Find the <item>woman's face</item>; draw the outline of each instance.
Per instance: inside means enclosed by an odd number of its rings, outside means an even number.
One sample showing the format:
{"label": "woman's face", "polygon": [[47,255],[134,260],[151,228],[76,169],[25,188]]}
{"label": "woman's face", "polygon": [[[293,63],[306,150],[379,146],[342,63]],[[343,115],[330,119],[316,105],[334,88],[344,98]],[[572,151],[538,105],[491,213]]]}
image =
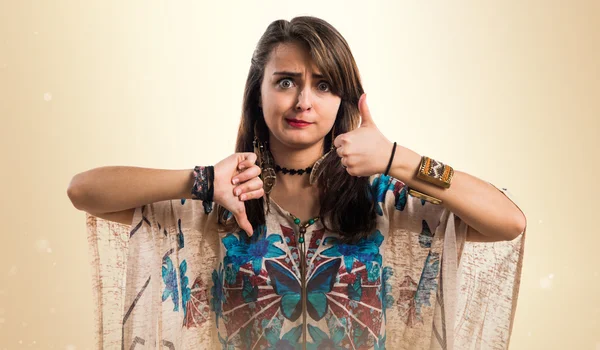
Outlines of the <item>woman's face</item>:
{"label": "woman's face", "polygon": [[[321,76],[308,51],[300,45],[291,43],[280,44],[274,48],[266,65],[261,88],[261,105],[266,123],[269,129],[270,139],[270,144],[280,143],[288,147],[297,149],[304,148],[321,142],[333,127],[340,104],[341,98],[332,93],[330,84]],[[298,124],[288,123],[292,118],[306,122],[310,124]]]}

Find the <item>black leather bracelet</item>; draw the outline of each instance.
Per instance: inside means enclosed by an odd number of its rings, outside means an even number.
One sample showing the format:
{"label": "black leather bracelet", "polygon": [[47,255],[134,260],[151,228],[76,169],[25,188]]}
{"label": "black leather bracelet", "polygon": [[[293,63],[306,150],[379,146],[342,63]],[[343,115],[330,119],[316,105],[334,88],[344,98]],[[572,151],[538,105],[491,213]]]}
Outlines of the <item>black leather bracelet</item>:
{"label": "black leather bracelet", "polygon": [[392,163],[394,157],[397,144],[395,141],[394,144],[391,156],[385,172],[384,175],[387,176],[391,167]]}

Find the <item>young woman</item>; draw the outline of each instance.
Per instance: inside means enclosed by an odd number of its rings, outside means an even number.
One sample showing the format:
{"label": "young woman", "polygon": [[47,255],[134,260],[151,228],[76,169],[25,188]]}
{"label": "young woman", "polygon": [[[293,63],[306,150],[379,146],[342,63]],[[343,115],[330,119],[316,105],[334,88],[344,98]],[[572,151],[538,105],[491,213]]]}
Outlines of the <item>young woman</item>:
{"label": "young woman", "polygon": [[[469,348],[483,339],[488,344],[507,346],[514,314],[526,218],[505,192],[492,185],[388,140],[377,128],[368,108],[357,67],[346,40],[328,23],[312,16],[272,22],[256,46],[247,80],[235,153],[212,167],[199,166],[189,170],[163,170],[128,167],[101,167],[75,176],[67,192],[76,207],[89,213],[88,226],[92,247],[99,325],[99,346],[162,346],[178,349],[294,349]],[[500,301],[456,293],[460,285],[465,292],[476,290],[468,267],[486,265],[500,272],[486,286],[500,286],[487,295]],[[493,262],[469,261],[464,241],[496,242]],[[106,226],[106,220],[124,223],[128,237],[119,242],[117,233],[124,228]],[[125,290],[117,299],[106,282],[109,275]],[[480,318],[469,307],[470,302],[493,309]],[[114,240],[127,247],[124,258],[114,254]],[[465,271],[466,279],[458,273],[459,258]],[[111,324],[110,315],[119,315]]]}

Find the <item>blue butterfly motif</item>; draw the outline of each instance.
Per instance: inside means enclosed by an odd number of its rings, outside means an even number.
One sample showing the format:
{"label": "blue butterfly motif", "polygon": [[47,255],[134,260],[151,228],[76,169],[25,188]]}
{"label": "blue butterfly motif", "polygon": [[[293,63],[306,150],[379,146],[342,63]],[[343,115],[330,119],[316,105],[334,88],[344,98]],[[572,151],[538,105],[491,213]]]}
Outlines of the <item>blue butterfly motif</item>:
{"label": "blue butterfly motif", "polygon": [[[396,196],[395,199],[395,204],[396,209],[403,211],[406,204],[406,186],[400,181],[394,178],[389,175],[379,174],[372,181],[370,188],[369,198],[371,199],[375,198],[375,208],[376,212],[379,216],[383,216],[383,210],[380,203],[385,203],[385,199],[388,191],[393,191]],[[403,186],[399,196],[397,194],[399,186]]]}
{"label": "blue butterfly motif", "polygon": [[375,281],[379,276],[379,270],[374,270],[375,266],[382,266],[382,256],[379,249],[385,238],[378,229],[375,232],[366,238],[363,238],[355,244],[348,244],[344,243],[338,238],[334,236],[329,236],[324,239],[323,246],[332,245],[329,248],[321,252],[321,255],[327,257],[338,257],[343,256],[346,270],[349,273],[351,273],[355,261],[358,261],[366,265],[368,273],[368,281]]}
{"label": "blue butterfly motif", "polygon": [[166,301],[171,296],[174,306],[173,311],[179,311],[179,292],[177,282],[176,268],[169,256],[163,257],[162,276],[163,281],[165,284],[165,288],[162,295],[162,302]]}
{"label": "blue butterfly motif", "polygon": [[[280,303],[283,316],[291,321],[296,321],[302,313],[301,290],[302,289],[299,281],[289,270],[276,261],[266,260],[265,266],[276,294],[282,296]],[[334,259],[323,264],[319,265],[307,283],[306,289],[307,297],[307,311],[311,318],[316,321],[320,320],[324,317],[328,307],[326,293],[330,293],[336,281],[336,277],[341,263],[341,259]]]}
{"label": "blue butterfly motif", "polygon": [[383,211],[380,203],[384,203],[386,193],[390,186],[391,177],[383,174],[378,175],[380,176],[375,177],[371,185],[371,196],[368,198],[374,198],[376,206],[375,208],[378,215],[381,216],[383,215]]}
{"label": "blue butterfly motif", "polygon": [[403,186],[401,190],[397,193],[395,200],[395,207],[397,210],[404,211],[405,208],[407,203],[408,196],[407,191],[407,187]]}

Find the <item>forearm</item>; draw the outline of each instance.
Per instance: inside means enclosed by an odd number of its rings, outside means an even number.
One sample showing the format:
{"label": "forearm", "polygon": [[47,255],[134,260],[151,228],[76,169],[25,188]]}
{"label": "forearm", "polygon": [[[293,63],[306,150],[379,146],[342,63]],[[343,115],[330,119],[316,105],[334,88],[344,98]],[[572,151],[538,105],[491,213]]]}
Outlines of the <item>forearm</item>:
{"label": "forearm", "polygon": [[109,213],[137,207],[146,204],[167,200],[185,198],[191,198],[191,190],[193,183],[193,170],[171,170],[121,166],[109,166],[97,168],[75,175],[71,181],[67,190],[68,196],[76,208],[91,213]]}
{"label": "forearm", "polygon": [[455,170],[450,188],[444,189],[419,179],[416,176],[420,164],[421,156],[408,148],[398,146],[390,171],[390,175],[400,180],[411,188],[442,200],[442,204],[467,224],[485,236],[508,240],[512,240],[524,230],[526,223],[526,219],[518,207],[499,190],[489,183],[466,173]]}

